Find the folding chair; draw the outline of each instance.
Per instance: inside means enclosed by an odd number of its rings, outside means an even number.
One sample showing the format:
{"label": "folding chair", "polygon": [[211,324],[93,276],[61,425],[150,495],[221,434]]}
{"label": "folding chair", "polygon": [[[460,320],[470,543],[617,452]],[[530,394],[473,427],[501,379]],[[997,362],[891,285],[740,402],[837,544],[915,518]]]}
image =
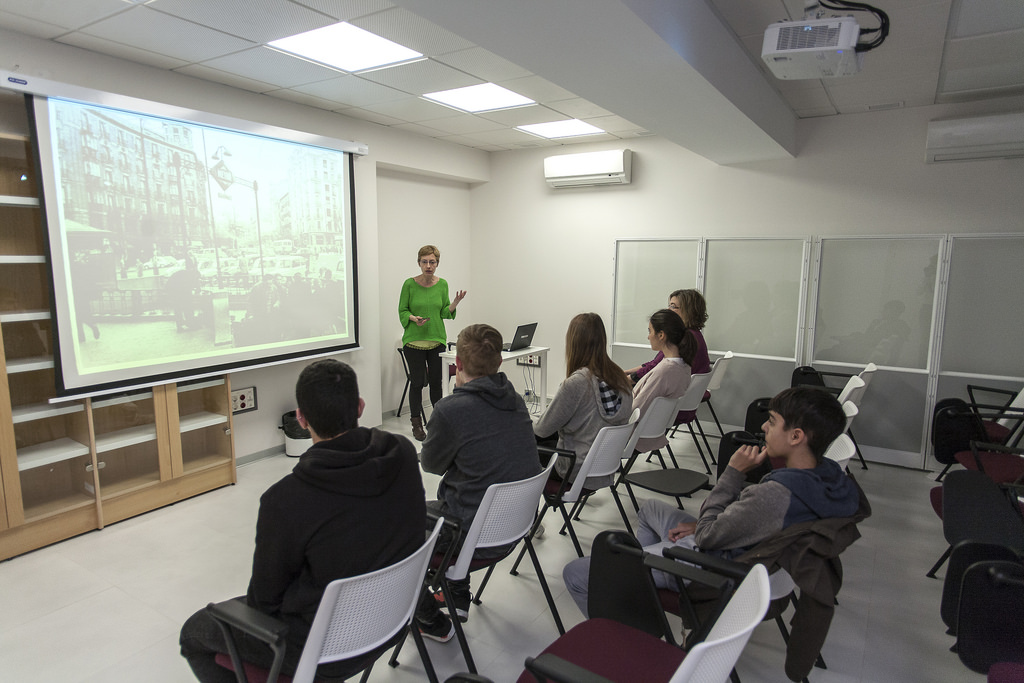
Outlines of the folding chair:
{"label": "folding chair", "polygon": [[842,434],[830,444],[825,453],[825,457],[834,461],[845,471],[848,463],[852,458],[856,452],[856,448],[851,438],[846,434]]}
{"label": "folding chair", "polygon": [[[572,524],[572,519],[584,502],[600,488],[611,487],[611,482],[607,480],[617,472],[621,463],[622,454],[636,425],[632,422],[622,425],[602,428],[592,444],[574,480],[566,491],[567,483],[564,479],[548,480],[543,493],[544,503],[531,532],[539,527],[547,511],[552,507],[559,510],[578,556],[582,558],[584,554]],[[510,573],[514,575],[527,550],[524,545]],[[560,454],[574,461],[575,453],[553,450],[556,455]],[[567,503],[573,505],[570,511],[565,510]],[[575,468],[571,464],[570,471]]]}
{"label": "folding chair", "polygon": [[[1024,421],[1019,412],[1005,417],[983,420],[983,425],[986,431],[987,441],[1007,445],[1015,446],[1019,443],[1024,432],[1020,427]],[[966,385],[971,404],[981,404],[990,402],[980,400],[975,396],[975,392],[993,393],[1008,397],[1001,407],[1013,411],[1024,411],[1024,390],[1014,391],[976,385]]]}
{"label": "folding chair", "polygon": [[987,561],[974,563],[964,573],[961,585],[957,624],[957,653],[964,665],[977,673],[988,673],[991,666],[1000,662],[1024,662],[1024,623],[1019,618],[1024,609],[1024,566],[1018,561]]}
{"label": "folding chair", "polygon": [[957,621],[963,578],[968,568],[979,562],[990,562],[997,561],[1021,563],[1021,557],[1017,550],[998,543],[987,543],[971,540],[965,540],[956,544],[951,552],[944,580],[940,608],[940,615],[943,622],[948,627],[947,633],[955,636],[957,632]]}
{"label": "folding chair", "polygon": [[395,414],[395,418],[399,417],[410,387],[411,382],[410,371],[407,360],[405,357],[401,343],[400,343],[396,350],[401,359],[402,366],[405,374],[405,383],[404,387],[398,408]]}
{"label": "folding chair", "polygon": [[[512,552],[519,541],[524,541],[559,634],[565,631],[532,542],[531,535],[544,487],[553,470],[556,458],[552,457],[547,467],[539,474],[524,480],[492,484],[487,489],[464,539],[459,554],[440,576],[439,581],[450,615],[457,615],[453,595],[448,582],[465,580],[471,572],[486,568],[487,572],[473,604],[481,604],[481,597],[495,566]],[[473,674],[477,672],[461,622],[458,618],[452,618],[453,624],[468,667]],[[474,558],[475,550],[507,547],[507,551],[499,557],[487,558]],[[396,648],[391,661],[396,662],[400,647]],[[440,559],[435,553],[435,561]]]}
{"label": "folding chair", "polygon": [[[612,680],[621,683],[644,682],[725,681],[747,643],[752,631],[764,616],[768,607],[769,591],[767,571],[761,566],[754,567],[734,592],[730,580],[690,566],[645,553],[624,543],[613,546],[623,548],[622,553],[633,552],[644,572],[644,583],[638,589],[633,580],[627,588],[616,571],[616,584],[610,591],[613,601],[620,590],[646,596],[642,603],[649,614],[652,605],[658,610],[650,615],[649,623],[655,632],[624,623],[615,617],[626,615],[629,620],[636,621],[635,610],[618,610],[612,618],[595,615],[572,629],[549,646],[536,658],[526,659],[526,671],[518,678],[519,683],[531,683],[537,679],[570,683]],[[724,608],[706,631],[706,637],[699,642],[689,642],[687,651],[675,646],[663,611],[659,609],[649,571],[653,567],[679,578],[707,585],[727,596]],[[603,592],[593,584],[595,572],[600,575],[599,559],[595,556],[591,568],[591,596],[599,596]],[[670,641],[662,640],[658,631],[663,630]]]}
{"label": "folding chair", "polygon": [[712,367],[711,372],[712,376],[705,393],[702,399],[702,403],[706,403],[710,411],[719,431],[719,437],[724,436],[724,432],[721,424],[712,404],[711,399],[714,393],[721,387],[728,365],[734,357],[733,351],[727,351],[722,357],[716,360]]}
{"label": "folding chair", "polygon": [[[692,439],[704,464],[708,475],[712,472],[708,462],[708,458],[715,464],[715,459],[696,412],[713,377],[714,369],[710,372],[692,375],[689,386],[683,396],[677,400],[677,415],[670,425],[673,430],[673,436],[679,425],[686,424]],[[708,453],[708,457],[706,457],[694,430],[695,423]],[[670,446],[666,446],[674,464],[677,468],[678,466]]]}
{"label": "folding chair", "polygon": [[[632,534],[632,528],[617,493],[618,486],[625,483],[640,453],[634,449],[639,438],[649,438],[664,435],[669,426],[673,423],[678,412],[677,408],[678,400],[665,397],[657,397],[651,403],[640,419],[623,453],[623,457],[626,461],[612,487],[613,493],[625,526]],[[677,488],[693,487],[693,491],[699,490],[708,484],[709,480],[706,475],[688,470],[676,469],[664,472],[680,472],[684,474],[675,476],[684,481],[674,482]],[[640,508],[632,491],[627,484],[627,489],[635,509]]]}
{"label": "folding chair", "polygon": [[[319,665],[354,659],[358,668],[347,675],[363,672],[362,681],[366,681],[374,663],[385,651],[399,642],[410,622],[423,590],[424,578],[443,520],[438,520],[426,542],[412,555],[388,567],[362,575],[335,580],[326,586],[294,676],[280,675],[286,651],[286,624],[237,600],[209,604],[206,609],[217,622],[227,642],[230,656],[218,655],[216,660],[219,665],[234,671],[239,683],[280,682],[308,683],[314,680]],[[233,627],[267,643],[275,653],[271,668],[268,672],[241,660],[232,633]],[[418,630],[413,629],[417,646],[430,680],[436,683],[436,676]]]}

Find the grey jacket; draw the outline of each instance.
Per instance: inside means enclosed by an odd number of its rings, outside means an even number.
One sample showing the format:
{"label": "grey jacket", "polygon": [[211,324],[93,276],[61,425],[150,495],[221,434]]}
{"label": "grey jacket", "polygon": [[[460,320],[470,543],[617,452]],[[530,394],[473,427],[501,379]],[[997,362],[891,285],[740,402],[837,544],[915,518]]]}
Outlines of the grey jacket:
{"label": "grey jacket", "polygon": [[468,530],[486,490],[491,484],[525,479],[540,472],[540,463],[531,420],[524,401],[504,374],[500,373],[476,379],[458,388],[436,404],[427,426],[427,437],[423,443],[421,454],[421,465],[426,472],[443,475],[437,491],[438,500],[444,502],[448,512]]}
{"label": "grey jacket", "polygon": [[[534,432],[537,436],[546,437],[558,432],[558,447],[575,452],[577,457],[573,471],[569,474],[567,459],[560,459],[556,465],[556,472],[573,482],[598,432],[604,427],[625,424],[633,411],[633,398],[631,393],[619,393],[620,406],[614,414],[606,415],[602,406],[597,377],[587,368],[580,368],[571,374],[562,384],[543,415],[534,426]],[[587,479],[586,488],[594,489],[609,485],[613,477]]]}

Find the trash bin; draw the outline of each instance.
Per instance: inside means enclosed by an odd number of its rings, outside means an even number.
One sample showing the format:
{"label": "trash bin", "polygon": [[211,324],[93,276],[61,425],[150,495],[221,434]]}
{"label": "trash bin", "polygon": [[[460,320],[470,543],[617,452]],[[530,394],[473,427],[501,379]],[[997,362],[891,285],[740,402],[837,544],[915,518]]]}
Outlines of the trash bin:
{"label": "trash bin", "polygon": [[309,431],[301,426],[297,419],[295,410],[282,414],[282,423],[278,428],[283,430],[285,434],[285,451],[287,456],[292,457],[299,457],[313,444],[312,439]]}

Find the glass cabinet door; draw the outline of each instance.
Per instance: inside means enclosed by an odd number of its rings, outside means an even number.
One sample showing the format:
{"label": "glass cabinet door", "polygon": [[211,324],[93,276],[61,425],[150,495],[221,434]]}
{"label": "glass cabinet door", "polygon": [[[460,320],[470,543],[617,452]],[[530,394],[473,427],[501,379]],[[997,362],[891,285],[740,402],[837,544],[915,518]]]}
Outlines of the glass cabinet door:
{"label": "glass cabinet door", "polygon": [[230,400],[228,386],[224,379],[217,379],[177,385],[177,398],[182,467],[185,474],[227,464],[232,461],[232,440],[230,434]]}
{"label": "glass cabinet door", "polygon": [[131,393],[92,401],[92,412],[94,425],[101,496],[102,501],[107,502],[114,498],[158,484],[161,480],[160,452],[157,437],[157,412],[155,408],[153,390],[139,393]]}

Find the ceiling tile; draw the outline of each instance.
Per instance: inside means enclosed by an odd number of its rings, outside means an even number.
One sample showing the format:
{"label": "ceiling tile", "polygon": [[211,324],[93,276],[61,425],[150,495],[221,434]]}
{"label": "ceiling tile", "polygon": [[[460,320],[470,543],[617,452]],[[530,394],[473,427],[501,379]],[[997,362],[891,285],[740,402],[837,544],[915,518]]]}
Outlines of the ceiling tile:
{"label": "ceiling tile", "polygon": [[620,135],[627,132],[637,134],[649,134],[649,131],[623,118],[616,115],[603,116],[583,118],[584,121],[616,135]]}
{"label": "ceiling tile", "polygon": [[361,78],[404,91],[410,94],[418,95],[483,83],[480,79],[430,59],[425,59],[415,62],[358,74]]}
{"label": "ceiling tile", "polygon": [[403,123],[390,126],[393,128],[402,130],[426,137],[431,137],[433,138],[445,136],[447,134],[435,128],[432,128],[426,125],[413,123]]}
{"label": "ceiling tile", "polygon": [[448,134],[464,134],[496,130],[507,126],[475,115],[466,114],[438,119],[428,120],[428,125]]}
{"label": "ceiling tile", "polygon": [[571,98],[571,99],[556,101],[549,101],[545,104],[553,109],[570,117],[578,119],[608,116],[613,113],[581,98]]}
{"label": "ceiling tile", "polygon": [[264,43],[336,23],[333,18],[285,0],[158,0],[148,7],[157,11],[196,23],[235,36],[258,43]]}
{"label": "ceiling tile", "polygon": [[472,43],[404,9],[396,7],[354,20],[350,23],[428,56],[443,54],[466,48],[473,47]]}
{"label": "ceiling tile", "polygon": [[948,70],[960,69],[1007,63],[1024,63],[1024,28],[1011,31],[952,40],[948,42],[943,58],[943,66]]}
{"label": "ceiling tile", "polygon": [[339,77],[340,72],[322,65],[294,57],[264,46],[261,46],[205,61],[202,65],[237,74],[244,77],[273,84],[280,88],[285,88]]}
{"label": "ceiling tile", "polygon": [[330,111],[336,111],[339,107],[339,103],[337,102],[288,89],[283,89],[279,90],[274,90],[263,93],[272,97],[286,100],[300,104]]}
{"label": "ceiling tile", "polygon": [[944,93],[948,93],[1016,87],[1024,91],[1024,59],[1016,62],[952,70],[945,73],[940,90]]}
{"label": "ceiling tile", "polygon": [[293,90],[336,102],[343,103],[347,106],[362,106],[409,98],[409,94],[380,84],[371,82],[357,76],[349,75],[294,87]]}
{"label": "ceiling tile", "polygon": [[568,117],[563,114],[550,108],[540,105],[531,105],[511,109],[483,112],[477,113],[479,117],[499,123],[509,127],[531,124],[564,120]]}
{"label": "ceiling tile", "polygon": [[478,77],[486,81],[493,82],[529,76],[530,72],[480,47],[473,47],[468,49],[461,50],[437,56],[436,60],[447,65]]}
{"label": "ceiling tile", "polygon": [[0,26],[9,30],[35,37],[45,39],[52,39],[67,32],[67,28],[51,23],[11,13],[0,8]]}
{"label": "ceiling tile", "polygon": [[340,21],[348,21],[357,17],[395,7],[394,3],[387,0],[294,0],[295,4],[305,6],[328,15]]}
{"label": "ceiling tile", "polygon": [[128,10],[132,8],[122,0],[75,0],[71,3],[67,0],[3,0],[2,6],[5,13],[10,13],[71,29],[75,29],[104,17]]}
{"label": "ceiling tile", "polygon": [[899,78],[866,82],[850,81],[843,85],[829,86],[829,92],[833,102],[840,113],[856,113],[869,111],[871,107],[876,107],[901,102],[906,106],[921,106],[926,103],[934,103],[936,82],[930,79],[919,77]]}
{"label": "ceiling tile", "polygon": [[279,87],[269,83],[247,78],[240,75],[219,70],[203,65],[193,64],[174,69],[179,73],[194,77],[227,85],[241,89],[260,93],[275,90]]}
{"label": "ceiling tile", "polygon": [[387,126],[392,126],[401,124],[404,120],[359,108],[338,109],[338,113],[346,116]]}
{"label": "ceiling tile", "polygon": [[401,119],[408,122],[419,122],[460,115],[454,110],[417,97],[409,97],[405,99],[368,105],[365,109]]}
{"label": "ceiling tile", "polygon": [[575,98],[575,94],[539,76],[531,75],[524,77],[508,80],[497,83],[512,91],[541,103],[570,99]]}
{"label": "ceiling tile", "polygon": [[92,36],[79,32],[74,32],[56,39],[58,42],[127,60],[133,62],[164,69],[173,69],[188,64],[188,61],[165,55],[152,52],[147,50]]}
{"label": "ceiling tile", "polygon": [[91,25],[85,29],[83,33],[180,59],[186,62],[199,62],[254,46],[253,43],[152,10],[145,6],[137,6],[125,12]]}
{"label": "ceiling tile", "polygon": [[1024,4],[1018,0],[995,1],[991,0],[959,0],[954,7],[951,24],[953,24],[952,37],[958,38],[1015,29],[1024,28]]}

